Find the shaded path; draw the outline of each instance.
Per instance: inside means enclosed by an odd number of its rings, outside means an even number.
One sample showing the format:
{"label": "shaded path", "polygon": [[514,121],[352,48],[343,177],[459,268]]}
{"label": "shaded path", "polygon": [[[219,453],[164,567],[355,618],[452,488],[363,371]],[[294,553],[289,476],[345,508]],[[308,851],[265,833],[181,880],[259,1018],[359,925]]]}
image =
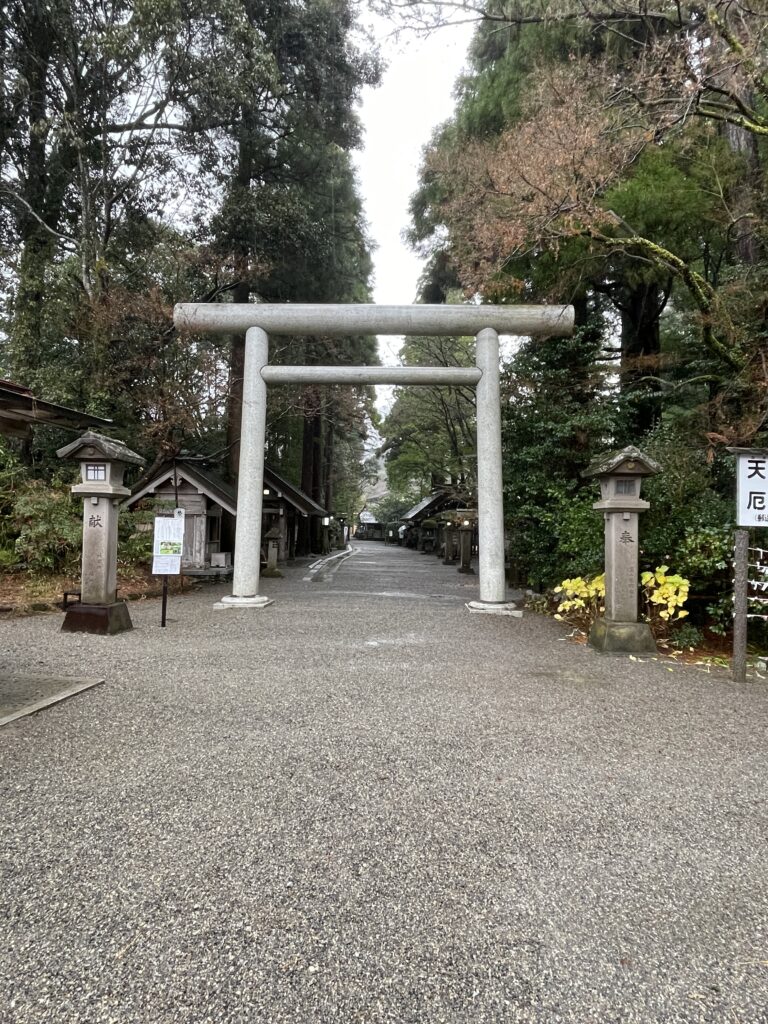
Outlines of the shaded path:
{"label": "shaded path", "polygon": [[2,900],[0,904],[0,1019],[10,1024],[304,1022],[700,1022],[759,1024],[768,1019],[766,689],[663,664],[605,658],[563,640],[559,624],[530,615],[520,620],[467,615],[455,570],[433,558],[370,543],[326,580],[306,582],[303,567],[266,584],[277,603],[264,611],[210,611],[217,587],[172,602],[169,629],[160,631],[158,602],[132,606],[135,632],[112,638],[58,634],[57,614],[0,623],[0,670],[107,676],[105,685],[0,731]]}
{"label": "shaded path", "polygon": [[458,574],[457,564],[444,566],[435,554],[426,554],[407,548],[375,542],[354,542],[350,555],[327,560],[316,572],[313,582],[326,585],[329,594],[377,598],[426,599],[432,602],[464,602],[476,599],[479,593],[478,575]]}

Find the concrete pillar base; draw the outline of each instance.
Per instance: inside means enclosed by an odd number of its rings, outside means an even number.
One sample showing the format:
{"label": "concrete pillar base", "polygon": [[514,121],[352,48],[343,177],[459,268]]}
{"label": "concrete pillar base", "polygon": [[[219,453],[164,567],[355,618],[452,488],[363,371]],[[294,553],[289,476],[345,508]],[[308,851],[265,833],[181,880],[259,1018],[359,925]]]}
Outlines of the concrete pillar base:
{"label": "concrete pillar base", "polygon": [[472,613],[479,613],[517,617],[522,617],[523,613],[522,609],[518,609],[513,602],[496,602],[472,601],[465,604],[465,607]]}
{"label": "concrete pillar base", "polygon": [[470,566],[460,566],[457,570],[457,572],[464,574],[472,575],[476,574],[474,569]]}
{"label": "concrete pillar base", "polygon": [[598,618],[590,629],[589,644],[595,649],[603,653],[646,653],[653,654],[658,652],[649,624],[645,622],[620,622]]}
{"label": "concrete pillar base", "polygon": [[127,606],[124,601],[108,604],[85,604],[81,602],[68,606],[61,629],[66,632],[82,632],[100,635],[112,635],[133,629],[132,623]]}
{"label": "concrete pillar base", "polygon": [[214,610],[224,610],[236,608],[251,608],[260,609],[272,604],[273,600],[264,596],[256,595],[252,597],[226,596],[213,605]]}

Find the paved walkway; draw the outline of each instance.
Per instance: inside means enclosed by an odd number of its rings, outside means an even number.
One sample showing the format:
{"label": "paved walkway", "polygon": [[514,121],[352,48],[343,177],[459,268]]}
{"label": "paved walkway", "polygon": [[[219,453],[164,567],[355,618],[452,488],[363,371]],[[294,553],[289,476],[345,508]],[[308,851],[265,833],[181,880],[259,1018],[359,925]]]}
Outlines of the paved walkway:
{"label": "paved walkway", "polygon": [[287,578],[264,583],[277,602],[265,611],[211,611],[220,585],[171,602],[169,626],[160,630],[158,601],[130,606],[136,630],[114,638],[59,634],[59,614],[0,622],[0,672],[106,677],[106,684],[0,730],[0,1020],[5,1024],[234,1024],[240,1022],[635,1024],[761,1024],[768,1021],[767,695],[764,683],[735,686],[725,677],[656,662],[603,657],[566,641],[560,624],[532,615],[517,619],[470,616],[463,607],[476,585],[432,557],[368,542],[331,572],[292,568]]}

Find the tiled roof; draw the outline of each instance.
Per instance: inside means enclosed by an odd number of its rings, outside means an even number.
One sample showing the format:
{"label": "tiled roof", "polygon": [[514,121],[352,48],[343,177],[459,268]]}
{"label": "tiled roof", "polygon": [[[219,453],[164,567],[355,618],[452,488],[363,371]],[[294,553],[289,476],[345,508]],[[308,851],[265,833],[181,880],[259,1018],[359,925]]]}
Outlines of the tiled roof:
{"label": "tiled roof", "polygon": [[[202,459],[179,457],[175,460],[168,460],[154,473],[153,478],[131,495],[126,504],[133,504],[147,494],[153,493],[162,482],[173,474],[174,470],[230,513],[236,516],[237,502],[237,491],[234,485],[226,481],[206,465]],[[329,514],[310,497],[271,468],[265,465],[264,470],[264,485],[282,496],[299,511],[307,515],[324,517]]]}
{"label": "tiled roof", "polygon": [[44,424],[81,430],[93,426],[106,426],[110,424],[110,420],[75,410],[35,397],[30,389],[10,381],[0,380],[0,434],[19,437],[27,437],[32,424]]}

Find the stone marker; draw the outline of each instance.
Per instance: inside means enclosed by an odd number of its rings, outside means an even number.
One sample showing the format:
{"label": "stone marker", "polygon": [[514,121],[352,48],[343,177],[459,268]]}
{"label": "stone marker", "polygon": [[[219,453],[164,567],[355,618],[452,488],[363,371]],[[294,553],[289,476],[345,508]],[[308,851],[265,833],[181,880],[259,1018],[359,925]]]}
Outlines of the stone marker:
{"label": "stone marker", "polygon": [[459,528],[459,554],[460,564],[457,571],[463,574],[475,575],[475,571],[471,565],[473,525],[470,520],[463,520],[462,524]]}
{"label": "stone marker", "polygon": [[280,531],[278,527],[274,525],[266,534],[264,539],[267,541],[267,567],[261,572],[262,577],[273,578],[282,578],[283,574],[278,568],[278,552],[280,537]]}
{"label": "stone marker", "polygon": [[456,553],[457,543],[457,530],[454,522],[447,522],[445,526],[445,551],[443,561],[443,565],[448,565],[455,564],[457,557]]}
{"label": "stone marker", "polygon": [[57,452],[59,458],[80,460],[82,483],[72,487],[72,493],[83,497],[83,540],[80,602],[68,606],[61,630],[102,634],[112,634],[131,629],[132,625],[125,601],[116,602],[117,536],[119,504],[131,491],[122,484],[126,465],[144,465],[144,460],[121,442],[90,431]]}
{"label": "stone marker", "polygon": [[593,624],[589,639],[590,645],[603,652],[653,653],[657,649],[648,622],[638,622],[638,566],[639,512],[647,510],[651,506],[639,497],[642,478],[660,472],[659,465],[632,445],[621,451],[597,460],[584,473],[584,477],[598,477],[601,488],[601,499],[592,508],[603,511],[605,522],[605,615]]}

